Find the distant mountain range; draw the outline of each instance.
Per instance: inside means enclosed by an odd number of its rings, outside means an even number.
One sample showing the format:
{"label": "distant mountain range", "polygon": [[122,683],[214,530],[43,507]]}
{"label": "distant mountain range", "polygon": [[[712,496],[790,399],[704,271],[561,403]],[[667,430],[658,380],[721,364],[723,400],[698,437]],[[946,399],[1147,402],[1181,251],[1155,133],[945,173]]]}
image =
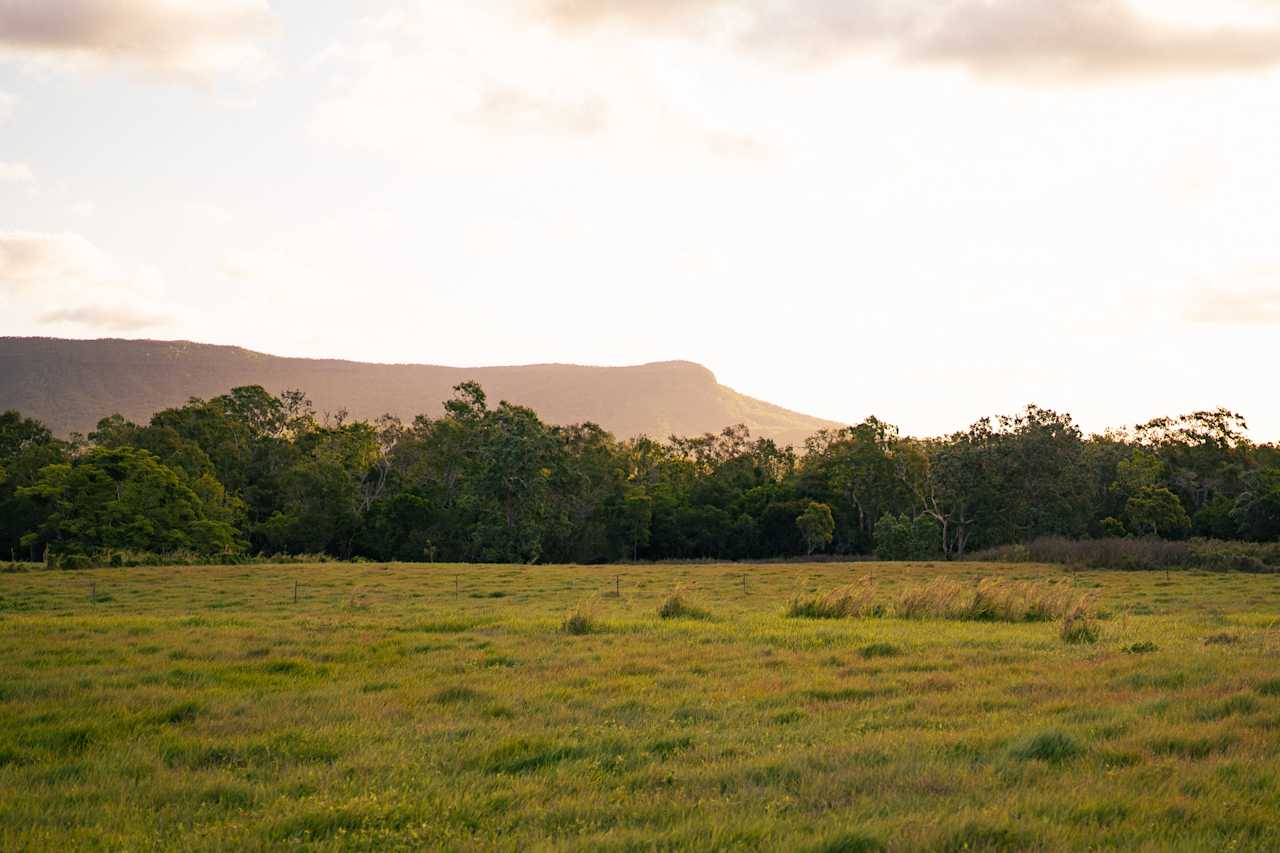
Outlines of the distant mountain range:
{"label": "distant mountain range", "polygon": [[158,410],[182,404],[192,397],[210,398],[237,386],[258,384],[273,392],[302,389],[321,413],[346,409],[356,418],[372,418],[388,412],[407,420],[418,414],[438,415],[456,384],[473,379],[483,386],[492,406],[503,400],[532,407],[546,422],[564,424],[593,421],[620,437],[701,434],[742,422],[755,435],[798,446],[813,432],[839,424],[800,414],[741,394],[718,383],[712,372],[698,364],[680,361],[625,367],[594,367],[558,364],[469,368],[276,357],[236,347],[177,341],[125,340],[81,340],[0,337],[0,410],[16,409],[45,423],[59,435],[91,432],[100,418],[116,413],[143,424]]}

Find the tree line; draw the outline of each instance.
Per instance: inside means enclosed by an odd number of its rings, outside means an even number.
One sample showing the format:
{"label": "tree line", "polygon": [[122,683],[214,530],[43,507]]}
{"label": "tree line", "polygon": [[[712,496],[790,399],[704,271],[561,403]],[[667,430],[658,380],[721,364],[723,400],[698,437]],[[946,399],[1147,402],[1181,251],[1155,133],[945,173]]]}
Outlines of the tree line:
{"label": "tree line", "polygon": [[255,385],[159,412],[145,426],[108,416],[89,435],[60,440],[41,424],[13,411],[0,415],[0,549],[16,557],[65,564],[105,560],[122,553],[187,554],[216,560],[280,554],[313,554],[401,561],[598,562],[631,559],[761,559],[823,553],[902,559],[956,559],[973,551],[1053,535],[1071,538],[1140,537],[1280,540],[1280,447],[1249,442],[1243,417],[1223,409],[1154,420],[1132,428],[1085,436],[1069,416],[1032,405],[1016,415],[990,417],[943,438],[912,439],[874,416],[855,426],[817,432],[799,450],[753,436],[741,425],[703,436],[618,439],[594,424],[548,425],[529,408],[503,402],[491,407],[480,385],[464,382],[436,418],[353,420],[344,412],[321,416],[298,390],[274,396]]}

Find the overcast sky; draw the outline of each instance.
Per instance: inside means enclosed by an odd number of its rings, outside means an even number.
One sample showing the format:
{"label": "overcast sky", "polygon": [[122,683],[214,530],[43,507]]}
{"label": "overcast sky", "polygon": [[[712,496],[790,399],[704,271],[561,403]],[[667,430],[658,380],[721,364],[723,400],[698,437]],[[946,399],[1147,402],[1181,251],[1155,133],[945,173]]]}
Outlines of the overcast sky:
{"label": "overcast sky", "polygon": [[914,434],[939,434],[1030,402],[1071,412],[1088,430],[1223,404],[1247,415],[1258,440],[1280,440],[1280,2],[1276,0],[90,0],[0,0],[0,335],[178,338],[243,346],[276,354],[467,365],[565,362],[618,365],[681,358],[700,362],[737,390],[811,414],[853,422],[873,413]]}

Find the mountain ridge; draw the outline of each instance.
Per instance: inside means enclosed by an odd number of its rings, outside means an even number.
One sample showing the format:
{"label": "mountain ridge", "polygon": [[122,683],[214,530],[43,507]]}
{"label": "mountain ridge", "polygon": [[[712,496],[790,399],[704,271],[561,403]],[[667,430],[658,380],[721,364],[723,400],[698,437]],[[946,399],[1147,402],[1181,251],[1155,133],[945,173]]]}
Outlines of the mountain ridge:
{"label": "mountain ridge", "polygon": [[116,413],[142,423],[158,410],[183,404],[191,397],[209,398],[240,385],[259,384],[273,393],[295,388],[304,391],[319,411],[347,410],[356,418],[372,418],[388,412],[407,420],[418,414],[439,415],[454,386],[469,379],[480,383],[493,404],[502,400],[531,407],[547,422],[562,424],[592,421],[622,438],[643,435],[660,438],[717,431],[730,424],[745,423],[755,435],[795,446],[818,429],[840,426],[835,422],[809,416],[742,394],[719,383],[711,370],[693,361],[676,360],[615,367],[559,363],[459,367],[429,364],[366,362],[343,359],[276,356],[233,345],[178,341],[110,338],[83,340],[43,337],[0,337],[0,410],[14,409],[44,422],[59,435],[91,431],[99,419]]}

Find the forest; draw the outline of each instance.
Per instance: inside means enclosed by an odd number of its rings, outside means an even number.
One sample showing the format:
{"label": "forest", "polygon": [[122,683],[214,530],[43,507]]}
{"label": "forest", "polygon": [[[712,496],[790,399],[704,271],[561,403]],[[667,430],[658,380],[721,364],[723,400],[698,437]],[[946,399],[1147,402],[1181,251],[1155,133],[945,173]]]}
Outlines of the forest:
{"label": "forest", "polygon": [[0,550],[11,558],[67,567],[132,563],[146,556],[225,563],[284,554],[410,562],[585,563],[632,560],[767,559],[825,554],[886,559],[961,559],[981,551],[1054,537],[1070,540],[1195,540],[1280,541],[1280,446],[1250,442],[1244,417],[1224,409],[1156,419],[1131,428],[1086,436],[1069,415],[1031,405],[1016,414],[985,418],[947,437],[915,439],[873,416],[854,426],[817,432],[798,449],[752,437],[744,426],[692,437],[618,439],[594,425],[550,426],[529,408],[501,402],[493,408],[478,383],[458,384],[439,418],[353,420],[344,412],[320,414],[300,390],[273,396],[258,385],[159,412],[145,426],[111,415],[86,436],[57,439],[46,426],[13,410],[0,416]]}

